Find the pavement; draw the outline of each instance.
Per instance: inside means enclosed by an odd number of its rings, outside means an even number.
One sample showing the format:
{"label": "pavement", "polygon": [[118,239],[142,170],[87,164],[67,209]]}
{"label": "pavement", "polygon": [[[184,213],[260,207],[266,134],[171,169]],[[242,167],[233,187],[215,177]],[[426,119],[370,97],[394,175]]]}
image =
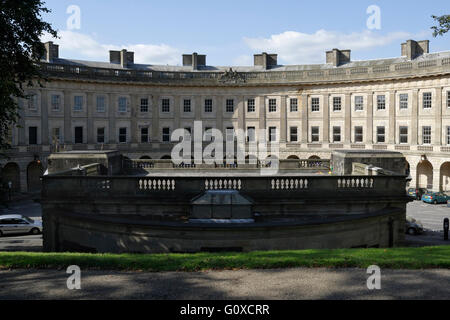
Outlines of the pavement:
{"label": "pavement", "polygon": [[368,290],[367,285],[369,275],[366,270],[360,269],[300,269],[218,271],[188,273],[168,272],[154,273],[103,271],[81,271],[81,290],[69,290],[67,286],[68,275],[65,270],[22,270],[0,271],[0,300],[9,299],[30,299],[34,300],[47,299],[88,299],[117,300],[121,299],[158,300],[294,300],[330,299],[337,300],[378,300],[419,299],[446,300],[450,299],[450,270],[381,270],[381,290]]}

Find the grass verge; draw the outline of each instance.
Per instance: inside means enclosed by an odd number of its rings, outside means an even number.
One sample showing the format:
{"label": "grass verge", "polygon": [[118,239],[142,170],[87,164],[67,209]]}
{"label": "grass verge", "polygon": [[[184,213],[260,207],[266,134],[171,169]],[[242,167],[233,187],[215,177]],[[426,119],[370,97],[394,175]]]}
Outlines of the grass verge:
{"label": "grass verge", "polygon": [[275,251],[240,253],[208,253],[186,254],[94,254],[72,253],[39,253],[17,252],[0,252],[0,269],[59,269],[66,268],[70,265],[76,265],[85,270],[99,270],[148,271],[152,272],[169,271],[190,271],[244,269],[268,269],[302,267],[313,268],[319,267],[338,268],[366,268],[371,265],[377,265],[382,268],[397,269],[418,269],[443,268],[450,269],[450,246],[440,246],[436,247],[408,248],[376,249],[307,250],[297,251]]}

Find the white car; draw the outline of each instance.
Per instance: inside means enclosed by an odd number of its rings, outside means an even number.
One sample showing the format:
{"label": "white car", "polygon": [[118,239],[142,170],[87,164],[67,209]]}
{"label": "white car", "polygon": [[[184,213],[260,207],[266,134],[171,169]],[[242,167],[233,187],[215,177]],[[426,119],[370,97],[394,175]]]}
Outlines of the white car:
{"label": "white car", "polygon": [[29,233],[35,235],[42,233],[42,222],[33,220],[33,219],[20,215],[4,215],[0,217],[0,237],[4,235],[11,234],[22,234]]}

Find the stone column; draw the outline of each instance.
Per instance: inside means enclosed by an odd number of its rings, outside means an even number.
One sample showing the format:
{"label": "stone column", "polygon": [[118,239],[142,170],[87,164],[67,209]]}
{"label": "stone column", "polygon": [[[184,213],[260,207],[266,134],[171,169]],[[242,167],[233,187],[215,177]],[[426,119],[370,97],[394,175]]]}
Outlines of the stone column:
{"label": "stone column", "polygon": [[159,141],[161,136],[159,122],[160,107],[159,102],[159,95],[153,95],[152,98],[152,133],[151,137],[152,141]]}
{"label": "stone column", "polygon": [[138,112],[139,98],[136,94],[132,94],[130,98],[132,100],[130,101],[131,107],[130,113],[131,117],[131,125],[130,123],[131,129],[130,127],[131,133],[131,143],[134,144],[139,143],[138,136],[138,131],[137,118]]}
{"label": "stone column", "polygon": [[441,190],[440,173],[440,168],[433,168],[433,189],[432,191],[436,192],[440,192]]}
{"label": "stone column", "polygon": [[414,89],[412,95],[412,102],[411,123],[411,145],[417,145],[418,143],[418,116],[419,104],[418,93],[419,95],[418,89]]}
{"label": "stone column", "polygon": [[309,139],[308,132],[308,95],[306,94],[302,94],[299,100],[301,103],[302,131],[301,142],[304,143],[308,143]]}
{"label": "stone column", "polygon": [[282,95],[281,99],[280,114],[280,119],[281,123],[280,124],[280,143],[286,143],[287,139],[287,129],[288,131],[287,124],[287,97]]}
{"label": "stone column", "polygon": [[246,97],[243,96],[239,97],[238,108],[238,129],[246,130],[245,125],[246,121],[245,118],[245,98]]}
{"label": "stone column", "polygon": [[351,94],[347,93],[345,95],[345,107],[344,111],[345,117],[345,136],[344,143],[349,144],[351,143],[351,117],[352,113],[351,106]]}
{"label": "stone column", "polygon": [[109,144],[113,144],[117,143],[116,123],[116,112],[115,108],[116,94],[109,94],[108,99],[108,104],[109,124],[109,131],[108,138],[109,136],[108,142]]}
{"label": "stone column", "polygon": [[64,142],[67,144],[72,144],[72,131],[71,126],[72,128],[71,119],[71,110],[72,106],[71,93],[69,90],[64,90],[64,138]]}
{"label": "stone column", "polygon": [[367,114],[366,127],[365,132],[363,132],[365,135],[365,143],[368,144],[373,144],[373,94],[372,92],[367,95]]}
{"label": "stone column", "polygon": [[435,113],[435,128],[433,138],[433,144],[437,146],[441,146],[442,144],[442,114],[443,110],[442,97],[442,89],[443,88],[439,87],[434,90],[436,90]]}
{"label": "stone column", "polygon": [[44,145],[49,145],[49,132],[48,105],[48,91],[42,89],[41,94],[41,144]]}
{"label": "stone column", "polygon": [[[174,118],[173,120],[174,126],[173,130],[180,128],[180,121],[182,112],[183,104],[182,100],[180,96],[175,96],[174,99],[174,110],[173,114]],[[193,129],[192,127],[191,131]]]}
{"label": "stone column", "polygon": [[330,129],[330,114],[329,103],[330,95],[328,94],[324,94],[323,96],[322,94],[323,106],[323,126],[322,124],[323,130],[322,139],[323,143],[329,143],[330,141],[329,131]]}
{"label": "stone column", "polygon": [[194,99],[194,111],[195,121],[201,121],[202,119],[202,110],[204,107],[203,102],[201,96],[195,96]]}
{"label": "stone column", "polygon": [[395,144],[396,130],[396,91],[392,91],[388,94],[390,94],[389,103],[389,134],[388,143],[391,144]]}
{"label": "stone column", "polygon": [[97,134],[94,131],[94,126],[93,111],[95,107],[94,94],[93,92],[88,92],[87,95],[87,101],[86,105],[87,111],[87,143],[90,144],[95,144],[96,139],[95,135]]}
{"label": "stone column", "polygon": [[266,129],[266,96],[262,96],[260,97],[259,98],[259,106],[260,118],[259,129]]}

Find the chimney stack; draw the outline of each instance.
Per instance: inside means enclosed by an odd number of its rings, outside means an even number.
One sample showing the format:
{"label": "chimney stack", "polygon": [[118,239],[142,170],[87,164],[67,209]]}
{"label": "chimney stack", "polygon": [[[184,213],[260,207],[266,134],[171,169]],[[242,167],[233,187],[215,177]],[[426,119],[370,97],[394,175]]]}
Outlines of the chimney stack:
{"label": "chimney stack", "polygon": [[416,41],[414,40],[407,40],[406,43],[402,43],[401,46],[401,55],[405,57],[409,60],[413,60],[418,57],[424,54],[429,53],[429,40]]}
{"label": "chimney stack", "polygon": [[59,46],[55,44],[51,41],[44,43],[45,49],[45,55],[43,58],[45,61],[50,63],[51,62],[55,59],[58,59],[59,57]]}
{"label": "chimney stack", "polygon": [[343,64],[348,63],[351,61],[351,50],[340,50],[335,48],[335,49],[326,52],[326,62],[327,64],[331,64],[335,67],[337,67]]}
{"label": "chimney stack", "polygon": [[182,56],[182,60],[183,66],[192,66],[193,71],[194,70],[198,70],[198,67],[202,66],[206,66],[206,55],[199,55],[199,54],[195,52],[191,54],[183,54]]}
{"label": "chimney stack", "polygon": [[274,66],[277,66],[277,54],[268,54],[264,52],[261,54],[255,54],[254,57],[254,66],[262,66],[264,70],[267,70]]}
{"label": "chimney stack", "polygon": [[129,52],[125,49],[124,49],[120,51],[110,51],[110,63],[115,64],[120,64],[122,68],[127,68],[134,64],[134,52]]}

